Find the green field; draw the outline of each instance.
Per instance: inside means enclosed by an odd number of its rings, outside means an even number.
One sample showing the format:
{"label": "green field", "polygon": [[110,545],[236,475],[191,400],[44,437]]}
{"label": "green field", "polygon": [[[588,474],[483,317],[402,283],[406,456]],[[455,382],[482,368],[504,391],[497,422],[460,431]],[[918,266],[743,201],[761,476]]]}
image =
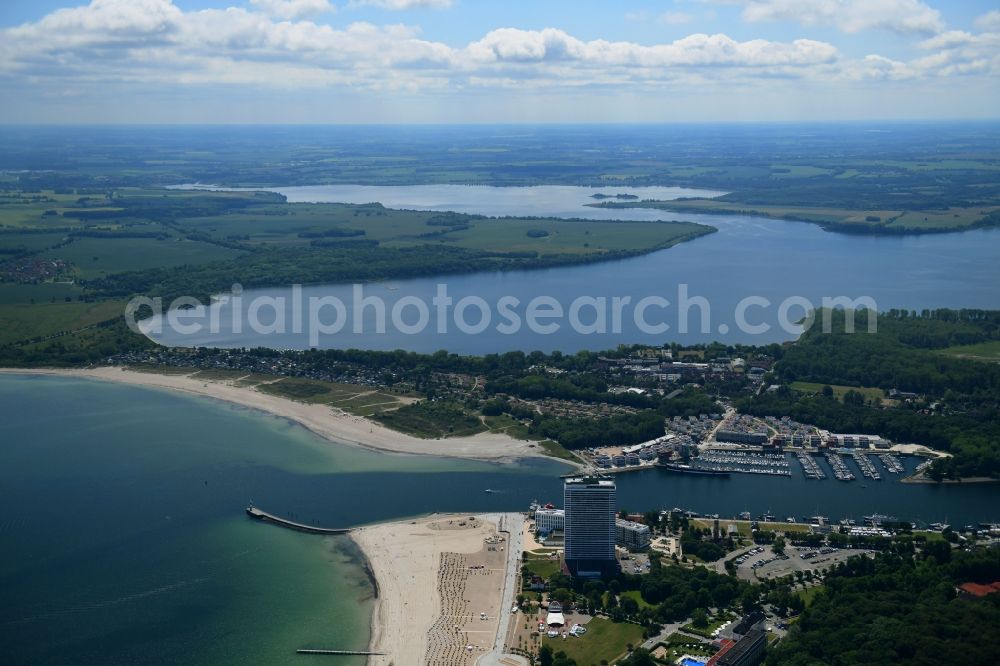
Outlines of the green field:
{"label": "green field", "polygon": [[882,230],[886,233],[933,231],[954,231],[984,223],[987,217],[1000,209],[996,206],[950,207],[944,210],[901,210],[875,209],[863,210],[824,206],[784,206],[748,203],[723,198],[717,199],[699,199],[693,198],[674,201],[640,202],[606,202],[600,206],[618,208],[638,207],[659,209],[664,211],[754,215],[779,219],[806,221],[845,230],[856,229]]}
{"label": "green field", "polygon": [[152,238],[77,238],[66,246],[42,252],[42,256],[67,260],[72,264],[77,275],[87,280],[113,273],[155,268],[202,264],[237,257],[241,252],[208,243],[175,239],[160,240]]}
{"label": "green field", "polygon": [[0,283],[0,307],[12,304],[49,303],[59,301],[64,303],[66,299],[75,300],[84,292],[81,288],[69,282],[50,282],[38,284],[7,283]]}
{"label": "green field", "polygon": [[0,249],[11,250],[23,250],[29,252],[37,252],[53,246],[63,241],[68,236],[64,233],[4,233],[0,235]]}
{"label": "green field", "polygon": [[[830,385],[833,391],[834,397],[838,400],[843,400],[843,396],[849,391],[853,390],[862,394],[866,400],[882,400],[885,396],[883,389],[872,387],[854,387],[838,385]],[[820,383],[813,383],[809,382],[795,381],[790,385],[792,389],[798,392],[808,394],[819,394],[822,390],[824,385]]]}
{"label": "green field", "polygon": [[942,350],[942,353],[952,356],[977,360],[993,362],[1000,362],[1000,341],[990,341],[977,344],[952,347]]}
{"label": "green field", "polygon": [[107,301],[92,303],[74,301],[50,303],[42,302],[34,304],[10,304],[0,307],[0,344],[5,344],[50,336],[63,332],[75,331],[120,316],[124,309],[124,303],[117,301]]}
{"label": "green field", "polygon": [[587,625],[587,633],[579,638],[570,637],[566,639],[545,637],[542,644],[550,646],[554,652],[564,652],[570,658],[575,660],[579,666],[595,666],[604,662],[611,663],[628,653],[628,645],[639,646],[643,640],[643,628],[638,625],[626,623],[615,623],[603,618],[594,618]]}
{"label": "green field", "polygon": [[[307,246],[313,241],[336,239],[345,241],[362,239],[376,241],[388,247],[406,247],[430,243],[443,244],[474,250],[586,255],[596,253],[661,248],[704,232],[706,228],[688,223],[658,222],[622,222],[543,219],[455,217],[453,226],[433,223],[448,215],[435,212],[395,210],[374,206],[360,206],[341,204],[290,204],[261,206],[245,211],[209,217],[193,217],[182,222],[185,229],[207,234],[221,240],[245,237],[246,242],[291,246]],[[331,232],[364,232],[363,235],[323,238],[320,234]],[[530,237],[529,232],[545,231],[547,236]]]}
{"label": "green field", "polygon": [[[571,221],[545,221],[502,218],[477,222],[467,230],[449,233],[442,240],[465,248],[479,250],[490,250],[500,247],[512,252],[537,252],[541,254],[589,254],[597,252],[629,251],[639,248],[653,248],[664,247],[697,233],[695,226],[682,223]],[[528,232],[534,230],[548,232],[548,236],[537,238],[528,237]]]}

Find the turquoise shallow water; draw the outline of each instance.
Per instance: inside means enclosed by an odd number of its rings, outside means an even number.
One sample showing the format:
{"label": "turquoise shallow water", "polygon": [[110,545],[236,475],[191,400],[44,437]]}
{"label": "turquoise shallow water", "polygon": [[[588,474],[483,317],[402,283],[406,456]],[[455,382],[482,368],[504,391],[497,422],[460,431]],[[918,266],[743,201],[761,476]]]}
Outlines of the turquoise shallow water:
{"label": "turquoise shallow water", "polygon": [[503,505],[502,495],[483,494],[485,487],[509,488],[507,503],[526,504],[523,498],[552,487],[563,466],[545,461],[504,466],[454,460],[379,454],[327,442],[284,420],[210,400],[89,380],[0,376],[0,589],[4,590],[0,613],[0,652],[3,663],[294,663],[296,647],[359,649],[367,645],[372,591],[350,540],[301,534],[249,521],[242,510],[251,499],[265,509],[325,525],[349,525],[439,510],[473,510]]}
{"label": "turquoise shallow water", "polygon": [[[350,539],[300,534],[250,521],[242,512],[250,500],[266,510],[323,526],[347,526],[438,511],[470,512],[524,510],[532,499],[560,503],[562,464],[544,459],[501,465],[451,459],[383,454],[326,442],[286,420],[204,398],[90,380],[0,375],[0,590],[0,663],[136,664],[301,663],[293,651],[300,647],[358,649],[367,644],[372,591]],[[736,475],[727,479],[677,475],[658,470],[618,475],[618,506],[632,510],[677,506],[725,516],[772,511],[780,517],[821,514],[836,518],[879,512],[916,520],[963,523],[1000,519],[1000,485],[941,486],[900,483],[896,480],[850,484],[806,481],[793,460],[791,479]]]}

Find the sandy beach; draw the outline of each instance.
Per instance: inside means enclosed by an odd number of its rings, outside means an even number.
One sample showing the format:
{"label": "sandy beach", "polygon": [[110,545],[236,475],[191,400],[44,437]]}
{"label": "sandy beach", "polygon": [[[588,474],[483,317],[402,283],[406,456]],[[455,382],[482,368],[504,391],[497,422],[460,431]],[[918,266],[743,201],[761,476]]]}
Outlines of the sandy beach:
{"label": "sandy beach", "polygon": [[464,515],[437,515],[412,521],[400,521],[352,529],[351,536],[361,548],[378,583],[379,595],[373,611],[371,650],[385,655],[370,657],[369,664],[381,666],[403,666],[411,664],[470,664],[493,652],[499,628],[503,623],[505,635],[508,617],[504,610],[512,591],[505,589],[510,580],[507,574],[511,561],[516,566],[517,557],[510,559],[510,535],[497,529],[507,514]]}
{"label": "sandy beach", "polygon": [[392,430],[374,421],[325,405],[303,403],[278,396],[268,395],[248,386],[241,386],[230,380],[214,380],[182,375],[166,375],[133,371],[116,367],[102,367],[83,369],[0,369],[0,373],[62,376],[87,378],[158,389],[172,390],[216,399],[270,413],[294,421],[318,435],[333,442],[387,452],[424,455],[435,455],[498,461],[544,454],[533,442],[515,439],[503,433],[481,433],[471,436],[440,439],[421,439]]}

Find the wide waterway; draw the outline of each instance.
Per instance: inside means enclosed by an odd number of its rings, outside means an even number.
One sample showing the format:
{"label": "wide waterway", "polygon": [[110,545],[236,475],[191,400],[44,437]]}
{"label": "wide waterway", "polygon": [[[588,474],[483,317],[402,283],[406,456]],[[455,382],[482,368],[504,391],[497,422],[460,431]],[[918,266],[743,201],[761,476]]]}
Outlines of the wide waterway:
{"label": "wide waterway", "polygon": [[[362,295],[382,298],[388,313],[402,297],[415,297],[430,307],[431,324],[418,335],[402,332],[389,321],[384,333],[377,333],[375,308],[364,309],[362,333],[353,332],[353,322],[337,333],[310,340],[308,321],[299,333],[291,330],[294,300],[288,287],[245,292],[241,330],[234,330],[231,304],[219,307],[219,329],[184,335],[168,328],[152,337],[170,345],[231,347],[403,349],[425,353],[445,349],[454,353],[481,354],[502,351],[609,349],[621,343],[705,342],[714,340],[758,344],[792,339],[796,334],[780,327],[779,304],[794,296],[803,299],[788,311],[787,319],[793,321],[803,314],[802,303],[820,307],[823,297],[871,298],[877,308],[999,308],[1000,300],[1000,230],[987,229],[948,234],[897,236],[850,235],[828,232],[813,224],[737,215],[706,215],[639,209],[604,209],[588,207],[594,193],[630,193],[644,199],[671,199],[683,196],[712,196],[714,192],[661,187],[641,188],[616,187],[596,188],[563,186],[507,187],[436,185],[387,187],[340,185],[330,186],[274,188],[293,202],[380,202],[390,207],[502,215],[525,215],[640,220],[687,220],[717,227],[719,232],[635,258],[576,266],[526,271],[492,272],[402,280],[366,285]],[[670,306],[649,308],[643,318],[650,324],[668,324],[669,330],[650,334],[635,324],[635,310],[627,307],[618,333],[607,315],[607,333],[577,331],[566,317],[554,333],[536,333],[526,326],[526,304],[537,296],[553,296],[566,312],[578,297],[630,297],[633,305],[646,296],[666,297]],[[432,300],[442,283],[456,303],[465,296],[482,297],[492,310],[490,325],[476,335],[459,331],[450,312],[446,332],[440,333]],[[256,334],[244,314],[258,296],[285,298],[286,330],[278,333]],[[351,285],[306,286],[301,297],[333,297],[345,303],[351,317],[354,292]],[[504,322],[496,305],[505,295],[518,299],[522,325],[513,334],[497,327]],[[690,298],[703,297],[709,304],[707,329],[702,330],[700,307],[690,307],[687,333],[681,333],[681,288]],[[767,332],[746,332],[737,325],[737,305],[747,297],[765,298],[769,305],[752,305],[746,312],[747,324],[769,326]],[[257,318],[267,325],[275,319],[266,307]],[[465,322],[479,324],[479,312],[468,309]],[[593,310],[583,309],[580,318],[584,324],[594,321]],[[416,322],[416,310],[410,310],[403,323]]]}
{"label": "wide waterway", "polygon": [[[346,526],[437,511],[460,512],[524,510],[532,499],[560,503],[562,464],[542,459],[502,465],[450,459],[384,454],[327,442],[286,420],[204,398],[85,379],[0,375],[0,522],[0,580],[5,602],[0,609],[0,639],[6,660],[15,663],[297,663],[295,648],[360,649],[367,643],[372,589],[347,538],[301,534],[247,520],[242,509],[251,501],[269,511],[324,526]],[[897,479],[864,482],[806,481],[792,460],[792,479],[734,475],[728,479],[670,474],[659,469],[618,475],[618,506],[634,510],[676,506],[730,517],[742,511],[800,516],[818,513],[836,518],[880,512],[910,519],[964,524],[1000,518],[1000,488],[995,484],[944,486],[899,483]]]}

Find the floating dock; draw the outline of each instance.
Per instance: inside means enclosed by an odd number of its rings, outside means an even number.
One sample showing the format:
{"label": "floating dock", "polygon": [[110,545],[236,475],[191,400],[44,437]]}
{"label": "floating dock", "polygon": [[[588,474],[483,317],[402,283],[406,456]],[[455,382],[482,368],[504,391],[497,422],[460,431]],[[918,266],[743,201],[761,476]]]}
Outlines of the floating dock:
{"label": "floating dock", "polygon": [[248,516],[254,519],[270,523],[294,530],[314,534],[332,535],[345,534],[350,532],[350,528],[326,528],[314,526],[296,522],[271,514],[251,505],[246,508],[246,512]]}

